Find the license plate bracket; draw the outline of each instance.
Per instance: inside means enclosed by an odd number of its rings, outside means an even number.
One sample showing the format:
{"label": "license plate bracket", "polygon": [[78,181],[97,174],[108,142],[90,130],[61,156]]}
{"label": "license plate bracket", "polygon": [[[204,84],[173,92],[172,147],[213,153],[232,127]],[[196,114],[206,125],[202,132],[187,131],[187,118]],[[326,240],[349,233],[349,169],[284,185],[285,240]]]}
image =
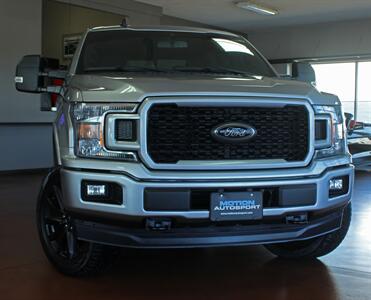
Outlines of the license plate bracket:
{"label": "license plate bracket", "polygon": [[210,217],[211,221],[236,221],[255,220],[259,220],[263,218],[263,207],[262,192],[222,192],[218,193],[211,193],[210,210]]}

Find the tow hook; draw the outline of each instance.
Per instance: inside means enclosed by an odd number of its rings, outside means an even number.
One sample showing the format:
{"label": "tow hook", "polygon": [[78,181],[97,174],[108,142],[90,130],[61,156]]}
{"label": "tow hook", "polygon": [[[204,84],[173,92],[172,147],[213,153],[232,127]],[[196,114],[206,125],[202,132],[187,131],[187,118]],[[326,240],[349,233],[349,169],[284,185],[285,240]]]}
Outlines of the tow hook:
{"label": "tow hook", "polygon": [[286,216],[286,224],[302,224],[300,225],[308,224],[308,215],[307,213],[303,213],[303,214],[292,215]]}
{"label": "tow hook", "polygon": [[146,228],[147,230],[158,231],[166,231],[171,229],[172,222],[171,219],[165,219],[153,218],[149,218],[147,219],[146,220]]}

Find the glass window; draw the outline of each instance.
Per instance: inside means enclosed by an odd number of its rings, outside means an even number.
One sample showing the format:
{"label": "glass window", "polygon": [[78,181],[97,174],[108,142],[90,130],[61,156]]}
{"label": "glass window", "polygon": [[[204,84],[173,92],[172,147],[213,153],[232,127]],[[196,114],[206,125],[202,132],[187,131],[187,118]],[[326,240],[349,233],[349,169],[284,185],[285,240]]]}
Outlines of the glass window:
{"label": "glass window", "polygon": [[345,63],[328,63],[312,64],[316,74],[316,83],[317,87],[320,91],[329,93],[337,95],[343,104],[343,108],[344,112],[348,112],[354,114],[355,91],[356,79],[355,73],[356,67],[356,62],[347,62]]}
{"label": "glass window", "polygon": [[358,84],[357,107],[357,120],[362,122],[371,123],[371,62],[359,62],[358,69]]}
{"label": "glass window", "polygon": [[113,31],[99,31],[89,33],[84,43],[77,69],[78,74],[97,72],[164,72],[217,73],[245,76],[252,75],[274,77],[275,75],[271,68],[246,40],[242,38],[224,35],[197,33],[188,33],[184,32],[112,30]]}

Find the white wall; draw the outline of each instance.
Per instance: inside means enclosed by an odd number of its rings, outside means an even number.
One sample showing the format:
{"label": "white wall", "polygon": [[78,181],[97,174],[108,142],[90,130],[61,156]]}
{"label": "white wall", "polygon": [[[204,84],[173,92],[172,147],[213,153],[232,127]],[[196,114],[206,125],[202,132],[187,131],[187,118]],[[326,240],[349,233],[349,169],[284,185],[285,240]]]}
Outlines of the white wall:
{"label": "white wall", "polygon": [[49,168],[54,164],[53,149],[52,128],[51,124],[25,124],[20,123],[18,124],[0,124],[0,140],[2,144],[0,150],[0,171],[33,169]]}
{"label": "white wall", "polygon": [[51,148],[51,128],[50,123],[53,119],[53,114],[40,112],[40,106],[39,95],[22,94],[16,91],[14,85],[14,76],[16,65],[24,54],[41,54],[41,14],[42,0],[1,0],[0,9],[0,35],[1,39],[0,54],[0,171],[18,169],[41,168],[51,166],[53,159]]}
{"label": "white wall", "polygon": [[371,19],[348,21],[310,25],[296,26],[272,29],[265,29],[253,31],[248,31],[248,37],[250,41],[270,59],[312,57],[337,56],[360,55],[371,55],[371,36],[370,32],[371,26]]}
{"label": "white wall", "polygon": [[150,5],[134,1],[135,0],[57,0],[57,1],[86,7],[122,15],[128,16],[132,25],[153,24],[160,24],[160,18],[162,15],[162,8],[157,6]]}
{"label": "white wall", "polygon": [[1,0],[0,9],[0,35],[1,39],[0,56],[0,123],[13,122],[49,122],[54,115],[40,112],[39,95],[22,94],[16,91],[14,85],[14,77],[16,65],[25,54],[41,54],[41,14],[42,0]]}
{"label": "white wall", "polygon": [[72,4],[104,11],[116,14],[127,16],[131,25],[168,25],[191,26],[197,26],[214,28],[214,26],[210,26],[203,24],[166,15],[163,14],[163,10],[161,7],[131,0],[52,0],[55,1]]}

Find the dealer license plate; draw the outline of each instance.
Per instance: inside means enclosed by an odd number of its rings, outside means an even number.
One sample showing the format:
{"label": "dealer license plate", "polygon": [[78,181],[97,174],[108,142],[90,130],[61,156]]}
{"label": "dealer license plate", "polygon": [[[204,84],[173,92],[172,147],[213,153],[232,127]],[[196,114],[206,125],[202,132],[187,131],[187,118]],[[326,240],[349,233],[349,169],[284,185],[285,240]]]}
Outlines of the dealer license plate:
{"label": "dealer license plate", "polygon": [[211,196],[210,219],[213,221],[228,221],[251,220],[258,220],[263,218],[263,209],[262,192],[227,192],[225,193],[212,193]]}

